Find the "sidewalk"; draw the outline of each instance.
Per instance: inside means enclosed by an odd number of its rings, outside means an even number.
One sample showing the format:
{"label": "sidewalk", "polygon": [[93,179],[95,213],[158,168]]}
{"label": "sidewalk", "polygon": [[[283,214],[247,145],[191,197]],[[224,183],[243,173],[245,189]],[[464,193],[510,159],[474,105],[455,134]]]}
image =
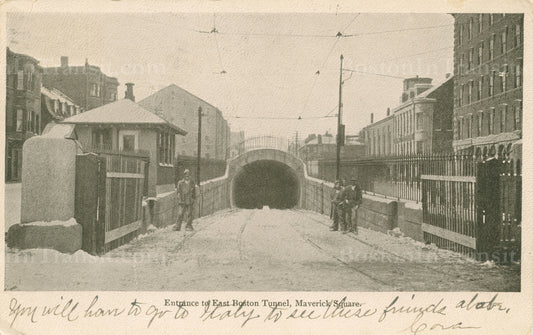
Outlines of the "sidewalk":
{"label": "sidewalk", "polygon": [[5,196],[4,200],[5,212],[4,219],[5,217],[5,231],[7,231],[12,224],[20,223],[21,203],[21,183],[5,183]]}

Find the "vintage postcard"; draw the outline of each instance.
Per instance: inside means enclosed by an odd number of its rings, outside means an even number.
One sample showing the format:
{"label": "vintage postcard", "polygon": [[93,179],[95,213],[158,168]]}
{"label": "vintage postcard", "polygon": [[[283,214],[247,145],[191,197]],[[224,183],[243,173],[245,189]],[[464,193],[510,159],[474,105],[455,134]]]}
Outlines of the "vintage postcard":
{"label": "vintage postcard", "polygon": [[412,1],[296,3],[227,1],[183,2],[111,1],[77,2],[37,1],[6,2],[0,9],[3,53],[0,86],[2,94],[4,156],[2,286],[0,297],[0,332],[10,334],[80,333],[215,333],[498,334],[531,334],[533,329],[531,237],[528,180],[530,142],[525,130],[530,127],[532,14],[528,2],[432,1],[423,4]]}

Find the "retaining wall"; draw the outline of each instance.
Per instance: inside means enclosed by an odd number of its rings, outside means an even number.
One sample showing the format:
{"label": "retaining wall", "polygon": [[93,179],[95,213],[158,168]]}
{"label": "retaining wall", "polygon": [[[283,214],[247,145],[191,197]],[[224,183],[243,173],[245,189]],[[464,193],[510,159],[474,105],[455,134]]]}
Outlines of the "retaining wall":
{"label": "retaining wall", "polygon": [[[377,195],[363,194],[363,201],[358,211],[358,225],[367,228],[385,233],[397,227],[407,236],[419,241],[423,241],[423,236],[421,228],[422,220],[422,209],[421,204],[417,204],[413,202],[399,201],[393,198],[387,198]],[[322,180],[310,177],[306,177],[304,186],[305,190],[304,195],[303,208],[329,216],[331,211],[330,196],[333,188],[333,184]]]}

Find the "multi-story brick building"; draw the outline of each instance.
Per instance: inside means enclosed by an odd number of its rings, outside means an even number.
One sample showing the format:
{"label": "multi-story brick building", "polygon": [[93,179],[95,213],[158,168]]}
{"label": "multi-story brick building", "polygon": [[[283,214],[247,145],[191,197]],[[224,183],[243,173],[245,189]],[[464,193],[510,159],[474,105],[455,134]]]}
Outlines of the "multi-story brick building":
{"label": "multi-story brick building", "polygon": [[83,66],[69,66],[68,61],[68,57],[61,56],[61,67],[48,67],[43,69],[43,86],[50,88],[55,88],[67,95],[77,105],[85,110],[89,110],[117,100],[117,90],[119,83],[116,78],[110,77],[103,73],[99,67],[89,64],[87,60]]}
{"label": "multi-story brick building", "polygon": [[513,143],[522,138],[522,116],[523,18],[523,14],[454,14],[455,23],[454,50],[455,81],[454,86],[454,133],[453,146],[455,151],[475,153],[479,157],[502,155],[510,150]]}
{"label": "multi-story brick building", "polygon": [[189,133],[178,140],[181,142],[176,145],[177,150],[176,155],[193,156],[197,156],[198,130],[198,108],[202,107],[202,142],[201,155],[203,158],[220,159],[226,159],[230,140],[230,129],[220,110],[198,97],[181,88],[176,85],[172,84],[151,95],[139,102],[139,105],[156,114],[164,118],[175,125],[186,130]]}
{"label": "multi-story brick building", "polygon": [[7,47],[6,64],[6,123],[5,162],[5,181],[20,181],[22,165],[22,147],[24,142],[27,138],[41,133],[41,83],[43,70],[36,59],[30,56],[13,52]]}
{"label": "multi-story brick building", "polygon": [[360,135],[366,146],[366,155],[371,156],[397,156],[427,153],[448,152],[452,150],[453,79],[453,78],[449,75],[441,85],[431,86],[432,79],[415,77],[404,80],[404,87],[401,97],[401,104],[390,111],[389,109],[385,118],[374,123],[371,115],[371,124],[362,129]]}

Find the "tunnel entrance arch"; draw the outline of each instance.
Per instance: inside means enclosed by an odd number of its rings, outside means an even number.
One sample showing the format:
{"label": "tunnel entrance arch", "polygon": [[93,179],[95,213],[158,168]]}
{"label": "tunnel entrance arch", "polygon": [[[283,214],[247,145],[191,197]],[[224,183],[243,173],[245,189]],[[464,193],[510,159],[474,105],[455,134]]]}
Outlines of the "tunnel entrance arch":
{"label": "tunnel entrance arch", "polygon": [[300,159],[284,151],[273,149],[257,149],[240,155],[228,163],[228,180],[230,187],[230,202],[232,207],[249,208],[260,208],[265,205],[274,208],[286,208],[301,207],[303,202],[305,185],[305,165]]}

